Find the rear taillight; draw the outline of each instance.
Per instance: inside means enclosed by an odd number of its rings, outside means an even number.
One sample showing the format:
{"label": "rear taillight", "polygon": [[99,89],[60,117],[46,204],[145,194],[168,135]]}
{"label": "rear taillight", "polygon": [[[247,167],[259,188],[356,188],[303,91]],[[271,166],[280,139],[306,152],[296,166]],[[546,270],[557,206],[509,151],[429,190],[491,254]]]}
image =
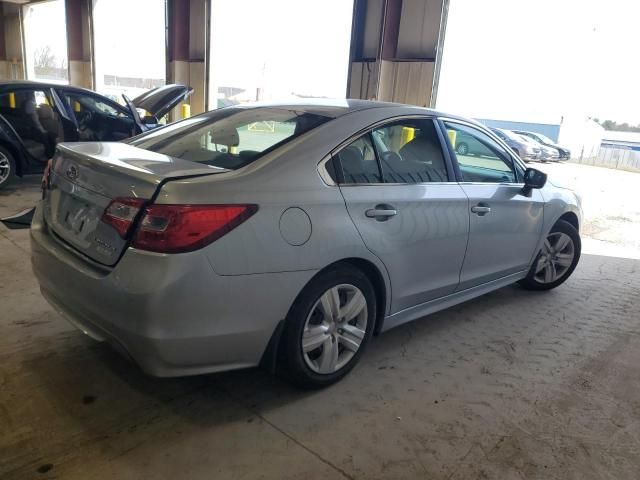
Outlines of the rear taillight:
{"label": "rear taillight", "polygon": [[141,222],[135,232],[132,242],[132,246],[139,249],[163,253],[173,253],[193,251],[213,242],[232,230],[253,215],[258,209],[257,205],[244,204],[240,205],[170,205],[154,204],[145,208]]}
{"label": "rear taillight", "polygon": [[122,238],[126,238],[136,217],[143,205],[148,200],[136,198],[116,198],[108,205],[103,214],[102,221],[116,229],[118,233]]}

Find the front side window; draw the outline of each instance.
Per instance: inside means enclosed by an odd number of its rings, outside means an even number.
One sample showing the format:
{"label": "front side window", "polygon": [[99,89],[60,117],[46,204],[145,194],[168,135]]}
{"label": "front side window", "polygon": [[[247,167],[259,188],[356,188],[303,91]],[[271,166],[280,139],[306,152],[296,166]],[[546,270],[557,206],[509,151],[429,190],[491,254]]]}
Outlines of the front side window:
{"label": "front side window", "polygon": [[493,183],[515,183],[517,178],[512,159],[506,150],[485,133],[478,129],[466,125],[450,122],[444,122],[446,127],[449,139],[455,152],[457,161],[462,175],[462,180],[466,182]]}
{"label": "front side window", "polygon": [[123,111],[118,109],[95,97],[70,93],[65,93],[65,97],[69,105],[71,106],[77,117],[86,114],[93,115],[91,114],[104,115],[115,117],[123,117],[127,116]]}
{"label": "front side window", "polygon": [[71,91],[64,91],[64,97],[74,114],[78,125],[78,138],[82,141],[117,141],[130,137],[134,132],[135,125],[133,119],[124,111],[106,102],[100,98]]}
{"label": "front side window", "polygon": [[372,135],[379,155],[384,183],[409,183],[442,182],[448,181],[446,166],[440,141],[433,121],[429,119],[419,119],[417,120],[405,120],[386,125],[373,131]]}
{"label": "front side window", "polygon": [[294,138],[328,121],[330,117],[291,110],[265,107],[248,109],[230,108],[185,120],[140,137],[130,142],[135,146],[174,157],[227,169],[235,170],[249,164],[268,152],[290,141]]}

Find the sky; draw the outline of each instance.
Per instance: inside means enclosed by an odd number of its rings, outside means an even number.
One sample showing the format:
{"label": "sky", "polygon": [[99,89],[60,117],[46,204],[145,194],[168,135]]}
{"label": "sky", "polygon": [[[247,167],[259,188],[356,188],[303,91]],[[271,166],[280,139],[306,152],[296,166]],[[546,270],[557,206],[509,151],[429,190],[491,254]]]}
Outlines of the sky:
{"label": "sky", "polygon": [[640,0],[450,0],[450,4],[437,102],[440,109],[478,118],[504,119],[556,123],[564,116],[584,116],[640,124],[640,63],[638,59],[638,23],[640,19]]}

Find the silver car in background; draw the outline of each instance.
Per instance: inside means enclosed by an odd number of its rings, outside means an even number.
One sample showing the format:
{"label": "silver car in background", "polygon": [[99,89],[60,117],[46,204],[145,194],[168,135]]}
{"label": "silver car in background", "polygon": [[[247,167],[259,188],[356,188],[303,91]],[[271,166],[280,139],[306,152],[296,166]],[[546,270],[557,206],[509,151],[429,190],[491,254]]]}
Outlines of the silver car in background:
{"label": "silver car in background", "polygon": [[[474,121],[423,108],[365,101],[345,100],[229,107],[190,118],[121,143],[59,144],[31,229],[33,267],[44,297],[68,320],[93,338],[108,341],[152,375],[170,376],[200,374],[266,364],[301,386],[319,387],[337,381],[354,367],[372,335],[516,282],[529,289],[544,290],[558,286],[570,276],[580,258],[580,202],[574,193],[548,182],[544,173],[529,168],[493,133]],[[487,148],[480,156],[456,154],[456,141],[471,136]]]}
{"label": "silver car in background", "polygon": [[540,159],[542,150],[540,145],[539,145],[525,137],[520,136],[509,130],[497,128],[491,128],[491,131],[510,147],[520,158],[526,162],[531,161],[536,161]]}
{"label": "silver car in background", "polygon": [[528,138],[547,148],[548,150],[548,160],[561,161],[569,160],[571,156],[571,151],[567,148],[559,145],[549,138],[539,133],[524,131],[516,131],[514,132],[526,138]]}

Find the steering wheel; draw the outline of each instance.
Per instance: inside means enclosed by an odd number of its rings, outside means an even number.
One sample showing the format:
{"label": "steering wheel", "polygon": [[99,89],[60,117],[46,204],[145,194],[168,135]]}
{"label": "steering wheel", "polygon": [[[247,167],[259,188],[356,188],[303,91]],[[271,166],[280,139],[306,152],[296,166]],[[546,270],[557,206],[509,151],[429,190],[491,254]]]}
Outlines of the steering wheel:
{"label": "steering wheel", "polygon": [[87,110],[83,112],[82,113],[82,114],[78,120],[78,123],[81,128],[87,128],[87,126],[91,121],[93,117],[93,115],[91,111]]}

